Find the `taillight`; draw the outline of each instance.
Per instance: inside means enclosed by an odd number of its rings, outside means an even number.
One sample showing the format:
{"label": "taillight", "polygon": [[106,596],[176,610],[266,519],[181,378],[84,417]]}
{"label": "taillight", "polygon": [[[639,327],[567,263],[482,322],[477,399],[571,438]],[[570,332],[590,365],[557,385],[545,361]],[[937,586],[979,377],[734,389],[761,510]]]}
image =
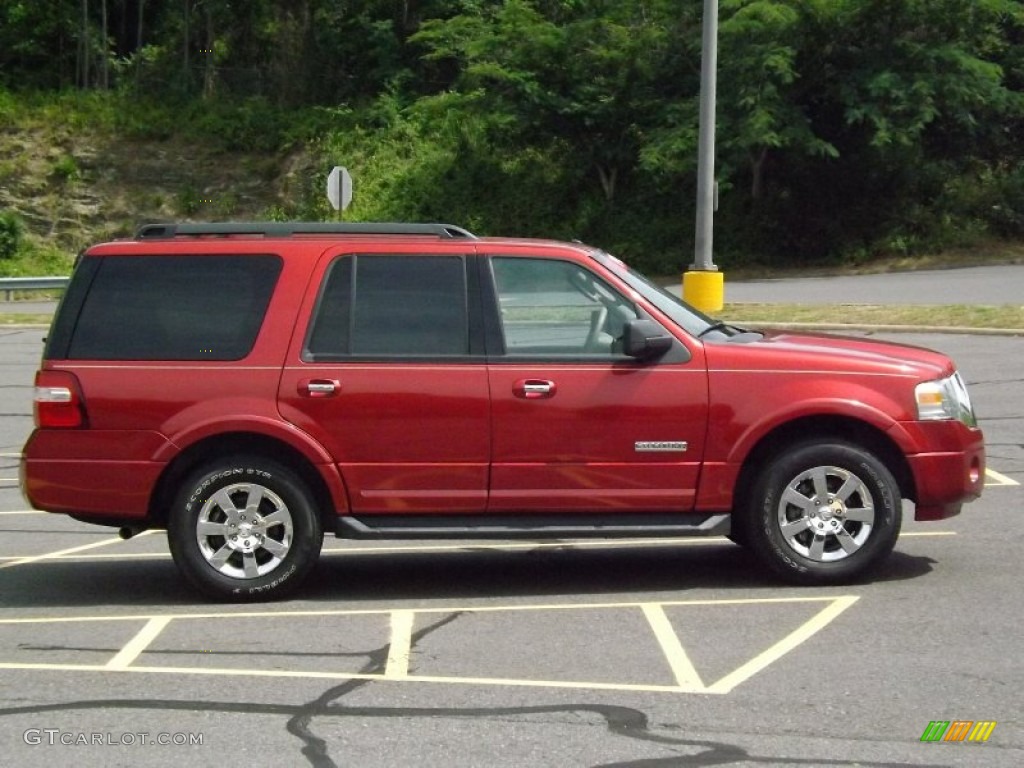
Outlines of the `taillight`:
{"label": "taillight", "polygon": [[45,370],[37,372],[34,393],[34,416],[36,426],[40,428],[77,428],[85,425],[85,409],[80,387],[75,375],[67,372]]}

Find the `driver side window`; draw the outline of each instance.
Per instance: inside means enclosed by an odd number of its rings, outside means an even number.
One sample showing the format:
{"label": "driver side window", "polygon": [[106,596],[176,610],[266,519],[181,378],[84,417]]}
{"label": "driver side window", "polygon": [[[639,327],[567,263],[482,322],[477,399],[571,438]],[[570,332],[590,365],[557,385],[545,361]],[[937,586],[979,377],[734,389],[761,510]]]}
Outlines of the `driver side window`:
{"label": "driver side window", "polygon": [[571,262],[546,259],[495,257],[491,261],[500,311],[506,356],[567,356],[621,358],[624,327],[627,322],[638,317],[635,306],[595,274]]}

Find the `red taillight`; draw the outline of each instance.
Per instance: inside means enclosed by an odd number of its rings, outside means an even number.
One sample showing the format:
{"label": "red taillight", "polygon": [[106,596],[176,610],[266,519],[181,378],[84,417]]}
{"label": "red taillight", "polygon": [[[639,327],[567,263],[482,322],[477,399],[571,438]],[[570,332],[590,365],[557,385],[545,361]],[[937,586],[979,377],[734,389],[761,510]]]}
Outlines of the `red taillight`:
{"label": "red taillight", "polygon": [[85,426],[85,415],[84,404],[79,384],[74,374],[58,371],[39,371],[36,376],[34,395],[34,416],[36,426],[40,428],[73,428]]}

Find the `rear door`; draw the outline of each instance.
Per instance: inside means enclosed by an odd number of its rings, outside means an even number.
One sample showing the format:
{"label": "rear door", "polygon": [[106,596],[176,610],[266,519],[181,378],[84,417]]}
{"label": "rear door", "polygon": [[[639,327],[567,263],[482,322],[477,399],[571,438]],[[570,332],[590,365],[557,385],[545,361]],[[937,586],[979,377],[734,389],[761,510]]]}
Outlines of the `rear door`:
{"label": "rear door", "polygon": [[588,268],[571,260],[496,255],[489,259],[489,273],[482,278],[492,311],[488,315],[489,377],[493,409],[493,457],[489,509],[495,513],[519,511],[666,512],[693,509],[707,422],[707,376],[701,359],[681,343],[655,362],[640,362],[621,353],[623,328],[630,319],[648,315],[626,294]]}
{"label": "rear door", "polygon": [[348,488],[353,513],[482,512],[486,507],[490,439],[488,385],[481,332],[479,288],[469,246],[436,253],[366,251],[331,255],[318,271],[319,288],[315,304],[307,302],[308,326],[298,334],[282,378],[279,399],[282,415],[320,441],[332,455]]}

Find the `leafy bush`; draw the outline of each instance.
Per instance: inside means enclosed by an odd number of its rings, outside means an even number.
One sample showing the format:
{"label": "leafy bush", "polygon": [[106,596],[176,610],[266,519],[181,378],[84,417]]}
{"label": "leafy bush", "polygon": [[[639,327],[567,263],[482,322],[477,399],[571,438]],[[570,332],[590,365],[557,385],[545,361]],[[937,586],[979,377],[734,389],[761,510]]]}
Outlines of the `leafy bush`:
{"label": "leafy bush", "polygon": [[20,217],[12,211],[0,212],[0,259],[7,260],[13,260],[22,248],[24,235],[24,225]]}

